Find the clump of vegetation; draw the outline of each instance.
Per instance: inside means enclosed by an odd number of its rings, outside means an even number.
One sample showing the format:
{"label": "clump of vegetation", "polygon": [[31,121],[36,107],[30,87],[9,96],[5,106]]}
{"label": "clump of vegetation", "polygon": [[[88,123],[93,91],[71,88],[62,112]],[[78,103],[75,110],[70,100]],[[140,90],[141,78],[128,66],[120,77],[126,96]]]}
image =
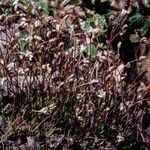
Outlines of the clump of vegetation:
{"label": "clump of vegetation", "polygon": [[[140,79],[141,73],[138,72],[138,65],[145,57],[138,57],[135,51],[131,57],[127,53],[140,47],[149,36],[149,32],[150,24],[148,18],[143,12],[149,6],[143,4],[144,9],[141,10],[132,4],[124,6],[130,10],[123,9],[121,12],[111,10],[112,7],[108,7],[107,14],[94,12],[94,3],[91,11],[87,5],[83,5],[78,1],[63,1],[59,2],[55,1],[38,1],[37,3],[15,0],[12,2],[8,0],[0,2],[0,96],[0,133],[1,143],[0,147],[3,149],[11,148],[30,149],[125,149],[148,149],[149,141],[149,85],[144,82],[144,78]],[[127,82],[129,77],[129,73],[136,64],[137,70],[131,73],[136,75],[133,81]],[[126,44],[129,45],[128,50],[125,49]],[[132,30],[136,25],[136,30]]]}

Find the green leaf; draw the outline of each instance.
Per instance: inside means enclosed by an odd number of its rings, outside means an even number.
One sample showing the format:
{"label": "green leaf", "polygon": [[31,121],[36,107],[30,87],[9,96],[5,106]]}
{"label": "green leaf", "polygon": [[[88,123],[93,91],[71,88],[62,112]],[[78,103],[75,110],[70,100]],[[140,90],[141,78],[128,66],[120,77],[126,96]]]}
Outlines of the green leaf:
{"label": "green leaf", "polygon": [[133,43],[138,43],[140,41],[140,37],[136,34],[131,34],[130,37],[130,41]]}
{"label": "green leaf", "polygon": [[79,4],[79,0],[70,0],[68,3],[68,5],[75,5]]}
{"label": "green leaf", "polygon": [[42,10],[45,15],[48,16],[50,12],[53,13],[53,9],[55,9],[51,6],[50,6],[49,2],[46,0],[42,1],[44,0],[40,0],[36,3],[37,7],[41,7]]}
{"label": "green leaf", "polygon": [[142,36],[144,36],[148,31],[150,27],[150,23],[148,19],[144,16],[142,15],[138,12],[136,13],[132,16],[129,18],[129,27],[136,28],[138,28],[140,31]]}
{"label": "green leaf", "polygon": [[23,0],[23,2],[27,7],[30,3],[30,1],[28,0]]}
{"label": "green leaf", "polygon": [[22,40],[18,40],[17,42],[22,51],[26,50],[25,49],[25,47],[27,43],[26,42]]}
{"label": "green leaf", "polygon": [[95,56],[97,53],[97,49],[95,45],[91,44],[90,44],[88,45],[87,46],[87,51],[91,56]]}
{"label": "green leaf", "polygon": [[107,25],[105,17],[101,15],[97,14],[93,15],[90,19],[89,17],[85,22],[81,23],[81,25],[82,29],[86,31],[87,32],[92,31],[92,29],[99,28],[101,33],[104,34],[106,31]]}
{"label": "green leaf", "polygon": [[146,33],[147,33],[150,27],[150,22],[147,20],[145,20],[143,25],[141,29],[140,30],[140,31],[143,37]]}
{"label": "green leaf", "polygon": [[87,19],[87,22],[86,20],[82,26],[84,30],[88,32],[89,31],[93,28],[92,27],[89,21]]}

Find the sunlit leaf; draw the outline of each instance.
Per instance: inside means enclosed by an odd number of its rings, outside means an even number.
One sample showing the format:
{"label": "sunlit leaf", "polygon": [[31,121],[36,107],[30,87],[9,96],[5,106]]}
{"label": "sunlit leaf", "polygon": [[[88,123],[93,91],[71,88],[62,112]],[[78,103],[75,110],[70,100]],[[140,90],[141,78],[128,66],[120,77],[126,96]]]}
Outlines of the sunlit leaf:
{"label": "sunlit leaf", "polygon": [[130,41],[133,43],[138,43],[140,41],[140,37],[136,34],[131,34],[130,37]]}

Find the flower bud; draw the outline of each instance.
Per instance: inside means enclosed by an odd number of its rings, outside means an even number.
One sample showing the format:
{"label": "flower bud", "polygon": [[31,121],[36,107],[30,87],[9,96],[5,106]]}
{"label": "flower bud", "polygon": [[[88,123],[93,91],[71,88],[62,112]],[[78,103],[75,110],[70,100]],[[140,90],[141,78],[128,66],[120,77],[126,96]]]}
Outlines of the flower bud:
{"label": "flower bud", "polygon": [[126,65],[127,68],[130,68],[131,67],[131,63],[129,61]]}
{"label": "flower bud", "polygon": [[145,43],[147,41],[146,37],[143,37],[140,41],[140,43]]}
{"label": "flower bud", "polygon": [[121,40],[117,45],[117,48],[120,49],[122,44]]}

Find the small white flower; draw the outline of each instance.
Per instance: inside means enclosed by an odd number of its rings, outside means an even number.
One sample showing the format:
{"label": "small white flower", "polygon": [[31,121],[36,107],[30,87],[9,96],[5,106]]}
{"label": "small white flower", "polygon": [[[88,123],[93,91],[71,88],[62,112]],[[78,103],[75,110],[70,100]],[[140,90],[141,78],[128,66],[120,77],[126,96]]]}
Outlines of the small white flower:
{"label": "small white flower", "polygon": [[53,104],[48,105],[50,106],[44,107],[40,110],[31,110],[34,112],[46,114],[48,113],[49,110],[49,112],[55,108],[57,106],[54,104]]}
{"label": "small white flower", "polygon": [[42,69],[46,69],[46,65],[44,65],[46,64],[42,65]]}
{"label": "small white flower", "polygon": [[80,111],[79,107],[78,109],[77,107],[75,112],[76,114],[77,117],[79,115]]}
{"label": "small white flower", "polygon": [[21,13],[19,11],[15,11],[17,12],[15,13],[19,15]]}
{"label": "small white flower", "polygon": [[36,9],[34,7],[31,11],[32,15],[36,15]]}
{"label": "small white flower", "polygon": [[147,58],[146,56],[141,56],[140,55],[139,60],[143,60]]}
{"label": "small white flower", "polygon": [[99,67],[99,62],[96,62],[95,64],[95,68],[98,69]]}
{"label": "small white flower", "polygon": [[23,68],[19,68],[18,70],[18,74],[24,74],[25,73]]}
{"label": "small white flower", "polygon": [[108,56],[109,54],[109,53],[106,49],[103,53],[103,55]]}
{"label": "small white flower", "polygon": [[30,51],[26,51],[25,55],[28,59],[29,57],[30,62],[32,60],[33,56],[32,52]]}
{"label": "small white flower", "polygon": [[79,80],[84,81],[84,78],[82,77],[80,77]]}
{"label": "small white flower", "polygon": [[124,30],[129,26],[126,24],[121,28]]}
{"label": "small white flower", "polygon": [[78,120],[81,121],[84,119],[80,116],[78,116]]}
{"label": "small white flower", "polygon": [[65,53],[65,56],[69,56],[69,52],[67,50]]}
{"label": "small white flower", "polygon": [[4,64],[4,60],[2,59],[0,59],[0,63],[3,65]]}
{"label": "small white flower", "polygon": [[23,59],[23,55],[21,53],[19,56],[20,61],[21,60]]}
{"label": "small white flower", "polygon": [[61,6],[66,6],[64,5],[68,4],[69,0],[64,0],[63,2],[62,0]]}
{"label": "small white flower", "polygon": [[29,36],[24,40],[27,41],[31,42],[33,40],[33,36]]}
{"label": "small white flower", "polygon": [[14,68],[15,64],[16,63],[12,62],[6,66],[8,70],[10,70]]}
{"label": "small white flower", "polygon": [[91,39],[91,37],[90,39],[87,35],[86,37],[86,41],[88,45],[89,44],[92,42]]}
{"label": "small white flower", "polygon": [[122,44],[121,40],[117,45],[117,48],[120,49]]}
{"label": "small white flower", "polygon": [[0,20],[4,19],[3,18],[2,14],[1,16],[0,14]]}
{"label": "small white flower", "polygon": [[117,141],[120,142],[126,141],[125,140],[125,139],[120,133],[117,137]]}
{"label": "small white flower", "polygon": [[60,24],[57,24],[56,27],[56,31],[59,32],[60,30]]}
{"label": "small white flower", "polygon": [[119,35],[122,36],[123,36],[124,32],[120,32]]}
{"label": "small white flower", "polygon": [[93,111],[93,108],[89,108],[88,111],[88,113],[93,113],[94,109]]}
{"label": "small white flower", "polygon": [[37,20],[38,21],[35,21],[34,25],[36,28],[41,26],[41,21]]}
{"label": "small white flower", "polygon": [[42,10],[42,7],[40,6],[39,5],[38,10]]}
{"label": "small white flower", "polygon": [[[112,66],[108,68],[108,71],[111,72],[115,67],[116,66]],[[109,76],[109,75],[108,74],[108,76]]]}
{"label": "small white flower", "polygon": [[48,31],[46,35],[48,37],[50,37],[51,33],[51,31]]}
{"label": "small white flower", "polygon": [[43,39],[39,36],[35,35],[34,38],[35,39],[41,41]]}
{"label": "small white flower", "polygon": [[138,95],[137,98],[137,99],[141,99],[142,97],[142,95],[140,94],[136,94]]}
{"label": "small white flower", "polygon": [[67,78],[69,79],[74,77],[74,74],[72,74]]}
{"label": "small white flower", "polygon": [[104,62],[104,60],[107,60],[107,55],[106,57],[103,53],[102,55],[102,52],[98,52],[96,56],[98,57],[100,62]]}
{"label": "small white flower", "polygon": [[83,59],[83,63],[88,64],[90,61],[87,59]]}
{"label": "small white flower", "polygon": [[121,16],[124,16],[130,12],[126,11],[128,10],[122,9],[121,14]]}
{"label": "small white flower", "polygon": [[131,67],[131,63],[129,61],[125,66],[127,67],[125,68],[130,68]]}
{"label": "small white flower", "polygon": [[25,68],[24,71],[24,72],[28,72],[30,69],[29,68]]}
{"label": "small white flower", "polygon": [[147,40],[146,36],[145,38],[144,36],[140,41],[140,43],[145,43]]}
{"label": "small white flower", "polygon": [[52,69],[49,67],[48,66],[47,71],[50,75]]}
{"label": "small white flower", "polygon": [[17,5],[19,2],[19,0],[14,0],[13,5]]}
{"label": "small white flower", "polygon": [[95,28],[94,30],[93,28],[91,32],[96,35],[100,34],[101,32],[102,31],[98,28]]}
{"label": "small white flower", "polygon": [[21,14],[18,16],[23,17],[25,17],[27,15],[23,13],[19,13]]}
{"label": "small white flower", "polygon": [[100,90],[98,90],[98,97],[101,98],[105,98],[106,96],[106,92],[102,89]]}
{"label": "small white flower", "polygon": [[15,37],[20,37],[21,33],[20,32],[16,32],[15,35]]}
{"label": "small white flower", "polygon": [[123,111],[124,109],[124,104],[122,103],[120,103],[120,111]]}
{"label": "small white flower", "polygon": [[83,95],[79,93],[78,95],[77,93],[77,99],[79,99],[83,97]]}
{"label": "small white flower", "polygon": [[111,109],[108,107],[104,110],[109,111]]}
{"label": "small white flower", "polygon": [[20,20],[20,21],[25,22],[28,20],[24,17],[23,16]]}
{"label": "small white flower", "polygon": [[21,21],[20,26],[24,28],[27,27],[28,23],[24,22],[26,21]]}
{"label": "small white flower", "polygon": [[113,74],[115,78],[117,83],[119,83],[121,80],[121,75],[125,67],[125,65],[124,64],[120,64],[117,68],[118,69],[114,70]]}
{"label": "small white flower", "polygon": [[5,81],[7,81],[7,78],[5,77],[3,78],[1,78],[0,84],[3,85],[4,85]]}
{"label": "small white flower", "polygon": [[46,69],[48,73],[52,73],[51,72],[52,69],[51,69],[49,64],[44,64],[43,66],[42,64],[42,69]]}
{"label": "small white flower", "polygon": [[13,43],[15,39],[13,38],[12,37],[10,42]]}
{"label": "small white flower", "polygon": [[86,46],[82,44],[80,47],[80,51],[81,53],[85,51],[86,50]]}
{"label": "small white flower", "polygon": [[94,79],[90,81],[89,84],[93,84],[98,83],[98,80],[96,79]]}
{"label": "small white flower", "polygon": [[33,138],[29,136],[28,138],[27,136],[27,141],[28,145],[31,149],[34,148],[35,142]]}

